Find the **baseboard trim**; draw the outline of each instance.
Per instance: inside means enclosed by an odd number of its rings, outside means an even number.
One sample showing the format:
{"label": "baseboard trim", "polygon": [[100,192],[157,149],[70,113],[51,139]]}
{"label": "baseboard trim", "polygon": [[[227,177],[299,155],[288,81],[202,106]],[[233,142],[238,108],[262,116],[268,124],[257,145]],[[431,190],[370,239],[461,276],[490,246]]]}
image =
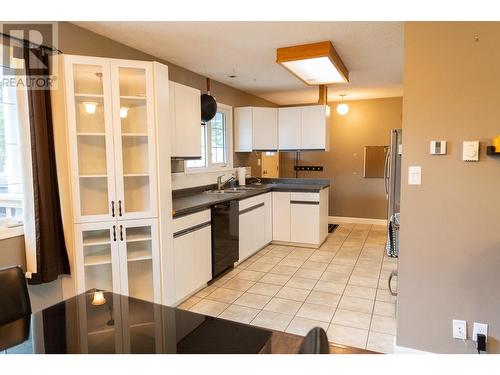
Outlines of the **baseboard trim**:
{"label": "baseboard trim", "polygon": [[346,223],[361,224],[382,225],[387,225],[387,220],[383,219],[358,218],[352,217],[351,217],[329,216],[328,219],[329,223]]}
{"label": "baseboard trim", "polygon": [[420,355],[433,354],[435,353],[419,350],[402,346],[397,346],[399,345],[394,344],[393,350],[393,354],[415,354]]}

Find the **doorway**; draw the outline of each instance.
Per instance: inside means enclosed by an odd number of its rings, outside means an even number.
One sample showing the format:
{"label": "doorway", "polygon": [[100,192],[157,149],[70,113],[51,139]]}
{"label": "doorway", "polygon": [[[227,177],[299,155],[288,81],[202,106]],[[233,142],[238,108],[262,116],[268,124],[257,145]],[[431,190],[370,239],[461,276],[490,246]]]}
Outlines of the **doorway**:
{"label": "doorway", "polygon": [[262,169],[261,177],[272,178],[279,178],[279,152],[262,152],[262,166],[261,171]]}

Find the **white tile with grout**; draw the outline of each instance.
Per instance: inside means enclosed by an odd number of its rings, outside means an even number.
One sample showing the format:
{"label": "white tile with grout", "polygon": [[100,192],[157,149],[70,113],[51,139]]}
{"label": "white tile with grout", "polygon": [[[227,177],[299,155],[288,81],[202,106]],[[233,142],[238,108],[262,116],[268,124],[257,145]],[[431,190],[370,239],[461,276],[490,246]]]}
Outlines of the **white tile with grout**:
{"label": "white tile with grout", "polygon": [[396,330],[395,307],[395,297],[391,296],[387,288],[389,273],[397,267],[397,260],[385,256],[386,230],[384,226],[370,225],[341,224],[319,249],[314,249],[274,245],[269,245],[183,303],[178,307],[222,318],[301,335],[305,335],[310,329],[317,326],[325,329],[330,342],[391,354]]}

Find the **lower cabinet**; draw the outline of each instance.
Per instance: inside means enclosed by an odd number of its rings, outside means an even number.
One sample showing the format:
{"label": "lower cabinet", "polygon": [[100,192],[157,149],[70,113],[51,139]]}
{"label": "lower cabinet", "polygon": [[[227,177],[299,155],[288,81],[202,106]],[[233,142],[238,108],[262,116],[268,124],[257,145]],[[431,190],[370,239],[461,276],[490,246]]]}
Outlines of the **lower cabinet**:
{"label": "lower cabinet", "polygon": [[273,240],[280,242],[288,242],[309,245],[318,246],[323,242],[327,235],[328,219],[328,189],[324,189],[319,192],[273,192]]}
{"label": "lower cabinet", "polygon": [[212,277],[212,260],[211,237],[210,210],[206,210],[201,212],[179,218],[174,220],[174,239],[173,243],[174,251],[174,258],[175,300],[181,301],[206,284]]}
{"label": "lower cabinet", "polygon": [[141,219],[139,220],[132,220],[96,223],[76,224],[75,229],[77,281],[77,293],[82,293],[90,289],[105,290],[153,302],[160,303],[161,294],[160,281],[160,266],[158,246],[157,219]]}
{"label": "lower cabinet", "polygon": [[271,242],[272,225],[271,212],[271,193],[264,194],[241,200],[239,204],[239,261],[241,262]]}
{"label": "lower cabinet", "polygon": [[273,222],[273,228],[272,232],[274,241],[290,242],[290,192],[272,192],[272,198],[273,202],[272,206]]}
{"label": "lower cabinet", "polygon": [[292,193],[290,201],[290,241],[293,242],[311,244],[315,244],[319,242],[319,223],[320,219],[319,204],[320,204],[318,194],[312,193]]}

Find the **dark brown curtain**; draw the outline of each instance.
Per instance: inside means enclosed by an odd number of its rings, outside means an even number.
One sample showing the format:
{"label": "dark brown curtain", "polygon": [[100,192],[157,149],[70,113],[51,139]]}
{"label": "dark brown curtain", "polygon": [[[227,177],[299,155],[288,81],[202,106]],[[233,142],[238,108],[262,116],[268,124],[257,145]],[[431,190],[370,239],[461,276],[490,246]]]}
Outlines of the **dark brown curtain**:
{"label": "dark brown curtain", "polygon": [[[37,273],[32,275],[31,284],[37,284],[46,283],[57,279],[60,274],[70,274],[70,269],[64,237],[61,214],[55,156],[50,93],[50,89],[28,88],[28,96],[33,180],[36,240]],[[24,57],[27,77],[32,78],[39,76],[49,77],[49,58],[48,51],[43,48],[24,48]],[[35,56],[44,67],[39,64],[33,68],[29,62]]]}

